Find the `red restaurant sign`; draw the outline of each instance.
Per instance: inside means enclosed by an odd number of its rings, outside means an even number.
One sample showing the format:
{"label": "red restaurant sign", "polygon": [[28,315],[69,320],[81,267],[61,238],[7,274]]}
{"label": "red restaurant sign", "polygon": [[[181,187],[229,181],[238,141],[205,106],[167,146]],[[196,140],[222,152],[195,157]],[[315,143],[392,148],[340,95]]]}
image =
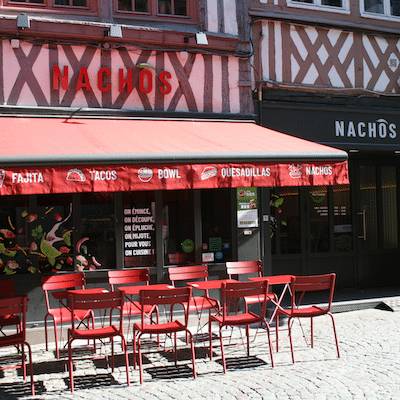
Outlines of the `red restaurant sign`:
{"label": "red restaurant sign", "polygon": [[[172,88],[170,81],[172,77],[171,73],[167,71],[161,71],[157,76],[154,84],[154,74],[149,68],[128,68],[124,69],[120,68],[117,73],[118,81],[118,90],[120,94],[126,90],[128,94],[133,91],[135,82],[138,87],[136,89],[143,94],[149,94],[154,91],[154,85],[157,91],[163,95],[167,95],[171,92]],[[103,67],[98,70],[96,76],[89,78],[88,67],[81,67],[78,72],[76,81],[73,90],[77,92],[80,90],[92,91],[95,86],[102,93],[112,92],[112,77],[114,72],[111,68]],[[61,88],[66,91],[70,88],[71,83],[70,80],[71,76],[68,65],[62,68],[58,65],[53,65],[52,74],[52,90],[58,90]]]}
{"label": "red restaurant sign", "polygon": [[144,190],[167,190],[213,188],[259,187],[294,186],[339,185],[349,183],[348,172],[348,163],[344,162],[298,163],[251,163],[236,164],[232,163],[212,164],[152,165],[114,165],[45,167],[37,168],[8,168],[0,169],[0,195],[97,192],[137,191]]}

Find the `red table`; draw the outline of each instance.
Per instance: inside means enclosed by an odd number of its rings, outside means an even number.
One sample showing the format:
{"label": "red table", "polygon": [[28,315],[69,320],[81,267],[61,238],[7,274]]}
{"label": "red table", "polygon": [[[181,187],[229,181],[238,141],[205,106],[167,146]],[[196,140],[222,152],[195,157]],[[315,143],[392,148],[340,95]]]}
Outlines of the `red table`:
{"label": "red table", "polygon": [[188,282],[187,285],[199,290],[203,290],[206,291],[216,289],[221,289],[223,284],[228,283],[234,283],[239,281],[232,279],[221,279],[219,280],[198,281],[194,282]]}
{"label": "red table", "polygon": [[52,292],[52,296],[56,299],[60,301],[67,298],[69,294],[92,294],[105,293],[109,291],[103,288],[85,288],[83,289],[75,289],[60,291]]}
{"label": "red table", "polygon": [[119,287],[119,290],[124,293],[125,296],[132,296],[139,295],[140,290],[160,290],[171,289],[175,287],[169,284],[152,284],[150,285],[139,285],[123,286]]}
{"label": "red table", "polygon": [[291,296],[290,288],[290,284],[292,281],[293,275],[274,275],[276,276],[253,277],[249,278],[250,281],[260,282],[264,281],[268,281],[269,286],[280,285],[284,285],[283,290],[277,302],[271,297],[271,303],[275,304],[275,308],[269,321],[270,324],[274,319],[279,308],[282,309],[281,304],[285,295],[288,290]]}

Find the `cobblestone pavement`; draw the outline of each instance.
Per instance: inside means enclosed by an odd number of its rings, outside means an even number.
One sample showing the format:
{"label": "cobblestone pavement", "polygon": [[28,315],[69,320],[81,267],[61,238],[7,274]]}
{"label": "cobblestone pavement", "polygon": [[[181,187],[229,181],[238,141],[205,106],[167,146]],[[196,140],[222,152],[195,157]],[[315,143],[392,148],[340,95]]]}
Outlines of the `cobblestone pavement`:
{"label": "cobblestone pavement", "polygon": [[[252,356],[247,358],[237,331],[231,340],[238,346],[227,346],[228,372],[223,375],[217,339],[214,346],[215,357],[211,363],[207,357],[201,343],[197,344],[197,360],[198,378],[194,381],[191,376],[190,352],[185,349],[180,350],[178,367],[174,367],[173,356],[168,350],[157,354],[154,347],[144,360],[144,385],[138,384],[138,371],[130,367],[131,387],[126,386],[123,358],[118,354],[114,373],[107,369],[105,359],[91,360],[83,355],[76,355],[75,385],[76,389],[74,396],[70,396],[65,359],[57,361],[53,352],[45,352],[42,345],[33,346],[33,353],[37,398],[48,399],[170,399],[293,399],[400,399],[400,313],[372,309],[336,314],[335,318],[340,342],[341,358],[337,360],[329,317],[317,318],[315,322],[315,349],[307,348],[299,326],[296,322],[294,339],[296,363],[292,365],[286,332],[280,335],[280,352],[275,354],[275,368],[271,369],[265,333],[259,333],[252,344]],[[0,399],[30,398],[29,384],[23,384],[21,375],[15,371],[0,372]],[[309,327],[303,325],[307,333]],[[229,330],[224,334],[229,335]]]}

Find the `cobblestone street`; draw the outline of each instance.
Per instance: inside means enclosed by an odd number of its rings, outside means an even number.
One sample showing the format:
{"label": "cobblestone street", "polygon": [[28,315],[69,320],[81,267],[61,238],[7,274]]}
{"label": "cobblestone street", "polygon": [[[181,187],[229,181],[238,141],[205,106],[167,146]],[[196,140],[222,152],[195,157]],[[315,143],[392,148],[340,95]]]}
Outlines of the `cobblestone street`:
{"label": "cobblestone street", "polygon": [[[154,348],[144,357],[145,381],[141,387],[138,382],[138,371],[131,366],[131,387],[126,387],[123,359],[119,352],[116,361],[117,370],[113,373],[107,368],[104,359],[89,360],[83,355],[76,354],[75,374],[76,390],[73,399],[167,399],[172,398],[187,399],[389,399],[398,399],[400,395],[400,313],[372,309],[335,314],[340,344],[341,358],[337,360],[329,318],[323,317],[315,320],[315,349],[307,348],[298,323],[295,323],[295,335],[294,339],[296,363],[292,366],[287,336],[284,330],[280,336],[280,352],[275,354],[275,368],[271,369],[265,333],[259,333],[252,345],[250,358],[245,357],[245,349],[241,344],[240,335],[235,331],[232,342],[238,346],[226,346],[228,373],[223,375],[218,340],[214,341],[214,358],[211,363],[207,357],[201,343],[197,343],[197,361],[198,377],[195,381],[191,377],[190,353],[186,348],[180,351],[178,367],[174,367],[173,354],[167,351],[156,353]],[[37,398],[50,399],[71,398],[68,386],[68,377],[65,360],[56,361],[53,352],[43,352],[44,345],[33,345],[33,355]],[[5,371],[0,379],[0,399],[30,398],[29,384],[23,385],[21,375],[15,371]],[[304,330],[308,333],[308,325],[303,324]],[[226,330],[228,337],[231,330]],[[229,337],[224,341],[229,344]]]}

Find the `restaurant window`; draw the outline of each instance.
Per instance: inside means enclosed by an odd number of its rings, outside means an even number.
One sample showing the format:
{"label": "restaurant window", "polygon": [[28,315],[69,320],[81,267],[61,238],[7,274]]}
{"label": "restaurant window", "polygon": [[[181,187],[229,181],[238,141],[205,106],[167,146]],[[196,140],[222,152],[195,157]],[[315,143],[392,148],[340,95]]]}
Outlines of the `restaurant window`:
{"label": "restaurant window", "polygon": [[79,7],[88,7],[87,0],[54,0],[54,5],[56,6],[60,6]]}
{"label": "restaurant window", "polygon": [[283,187],[274,189],[271,195],[270,207],[271,209],[271,218],[270,223],[271,229],[272,251],[273,254],[287,254],[300,253],[301,251],[300,221],[299,206],[299,190],[296,188],[289,188]]}
{"label": "restaurant window", "polygon": [[163,193],[163,202],[162,231],[162,235],[164,243],[164,265],[185,264],[189,264],[195,262],[194,227],[194,215],[193,192],[188,190],[176,191],[169,190]]}
{"label": "restaurant window", "polygon": [[339,11],[343,10],[348,11],[349,9],[349,5],[348,0],[288,0],[288,5],[291,6],[306,7],[311,8],[316,7],[316,8],[334,11]]}
{"label": "restaurant window", "polygon": [[323,252],[327,252],[330,250],[329,227],[329,218],[328,195],[327,187],[322,186],[309,189],[308,191],[309,209],[309,232],[310,250],[312,253]]}
{"label": "restaurant window", "polygon": [[396,17],[400,16],[400,0],[361,0],[361,10],[364,15],[377,16]]}
{"label": "restaurant window", "polygon": [[117,0],[116,5],[117,11],[127,13],[134,13],[138,15],[158,16],[165,17],[193,17],[193,8],[194,6],[190,0]]}
{"label": "restaurant window", "polygon": [[132,192],[123,194],[123,218],[124,267],[138,267],[140,266],[151,267],[155,266],[156,261],[155,248],[156,250],[155,235],[155,201],[154,192],[141,191],[143,192]]}
{"label": "restaurant window", "polygon": [[211,189],[201,191],[201,209],[202,231],[202,257],[204,262],[224,262],[232,260],[232,231],[231,189]]}
{"label": "restaurant window", "polygon": [[76,265],[78,270],[82,270],[113,269],[117,267],[116,263],[115,228],[114,197],[113,193],[103,192],[105,193],[85,193],[80,195],[80,212],[78,236],[76,242],[75,248],[76,252]]}
{"label": "restaurant window", "polygon": [[344,185],[342,186],[333,186],[332,190],[333,192],[333,229],[334,251],[343,252],[351,251],[353,247],[353,232],[351,208],[350,191],[350,185]]}
{"label": "restaurant window", "polygon": [[36,273],[38,270],[36,265],[36,255],[30,254],[37,250],[37,246],[30,246],[29,233],[29,225],[35,219],[33,211],[31,214],[28,210],[27,196],[2,196],[0,200],[0,268],[1,274],[9,276],[22,273]]}

